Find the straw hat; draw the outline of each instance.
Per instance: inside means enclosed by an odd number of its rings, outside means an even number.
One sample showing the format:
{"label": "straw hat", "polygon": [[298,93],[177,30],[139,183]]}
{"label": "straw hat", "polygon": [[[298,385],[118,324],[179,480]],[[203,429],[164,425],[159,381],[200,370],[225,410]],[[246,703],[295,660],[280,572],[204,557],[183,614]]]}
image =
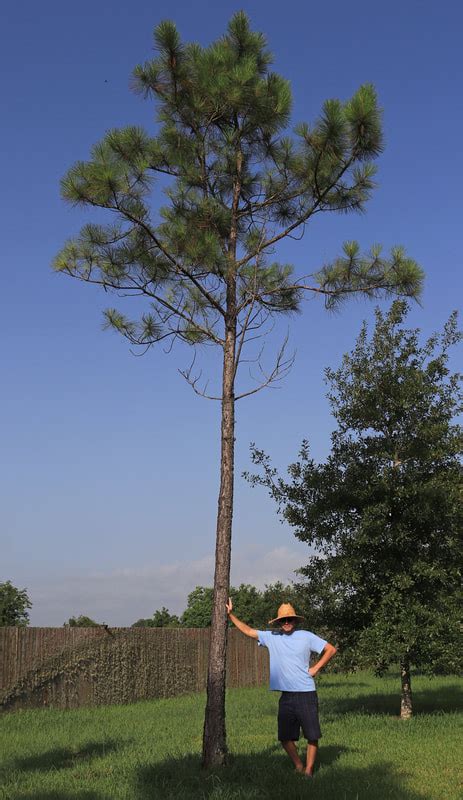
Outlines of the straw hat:
{"label": "straw hat", "polygon": [[293,618],[301,620],[305,618],[304,617],[296,613],[292,605],[288,603],[283,603],[279,608],[277,617],[269,621],[269,625],[279,621],[280,619],[289,618]]}

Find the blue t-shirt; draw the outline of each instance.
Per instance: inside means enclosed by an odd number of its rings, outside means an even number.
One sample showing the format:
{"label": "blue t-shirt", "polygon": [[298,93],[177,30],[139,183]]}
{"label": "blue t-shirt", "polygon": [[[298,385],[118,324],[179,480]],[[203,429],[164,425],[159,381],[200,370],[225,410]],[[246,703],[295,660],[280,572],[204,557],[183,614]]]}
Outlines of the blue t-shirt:
{"label": "blue t-shirt", "polygon": [[311,632],[300,630],[295,630],[290,635],[275,633],[268,631],[258,631],[258,644],[268,648],[270,659],[270,690],[300,692],[316,691],[315,682],[308,672],[311,652],[321,653],[327,642]]}

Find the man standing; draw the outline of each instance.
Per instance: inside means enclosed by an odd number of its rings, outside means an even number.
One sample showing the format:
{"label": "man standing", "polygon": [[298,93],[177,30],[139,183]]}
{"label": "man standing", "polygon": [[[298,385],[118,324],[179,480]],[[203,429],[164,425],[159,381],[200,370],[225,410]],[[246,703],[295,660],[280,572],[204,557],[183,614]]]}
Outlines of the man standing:
{"label": "man standing", "polygon": [[[321,736],[318,715],[318,700],[315,686],[314,677],[336,653],[336,648],[311,632],[297,629],[297,624],[304,618],[297,614],[291,604],[283,604],[279,607],[277,617],[268,623],[279,627],[274,631],[257,631],[241,621],[232,613],[233,606],[230,598],[226,606],[228,617],[241,632],[250,637],[258,640],[258,644],[268,648],[270,659],[270,690],[281,691],[278,715],[278,738],[291,759],[297,771],[312,778],[318,746],[318,741]],[[299,755],[295,742],[299,740],[301,726],[307,742],[307,754],[305,770]],[[312,652],[322,655],[315,665],[310,666],[310,657]]]}

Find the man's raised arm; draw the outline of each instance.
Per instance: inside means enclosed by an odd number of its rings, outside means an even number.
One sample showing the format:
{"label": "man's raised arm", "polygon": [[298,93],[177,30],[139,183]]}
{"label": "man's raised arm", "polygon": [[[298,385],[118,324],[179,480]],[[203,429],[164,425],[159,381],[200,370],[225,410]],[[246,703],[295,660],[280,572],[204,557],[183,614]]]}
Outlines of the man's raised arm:
{"label": "man's raised arm", "polygon": [[249,626],[238,619],[232,612],[233,606],[231,598],[229,598],[227,605],[226,603],[227,615],[231,621],[242,633],[251,638],[258,639],[258,632]]}

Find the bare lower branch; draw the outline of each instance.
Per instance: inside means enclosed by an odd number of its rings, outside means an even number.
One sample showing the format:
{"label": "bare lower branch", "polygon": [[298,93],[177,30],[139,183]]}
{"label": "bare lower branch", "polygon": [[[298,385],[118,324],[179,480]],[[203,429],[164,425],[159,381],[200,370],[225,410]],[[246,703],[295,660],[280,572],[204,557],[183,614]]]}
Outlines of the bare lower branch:
{"label": "bare lower branch", "polygon": [[202,377],[202,370],[194,377],[192,373],[196,358],[196,351],[195,353],[190,367],[184,370],[178,370],[197,395],[207,399],[219,401],[222,401],[222,396],[211,396],[206,393],[208,382],[205,384],[203,389],[198,388],[198,385]]}
{"label": "bare lower branch", "polygon": [[[264,380],[255,388],[237,395],[235,399],[238,400],[256,393],[284,379],[291,369],[295,359],[295,353],[290,357],[285,360],[284,356],[288,340],[288,336],[286,336],[280,349],[274,366],[271,372],[267,375],[262,367],[261,361],[262,349],[258,358],[259,368]],[[278,388],[273,386],[272,388]]]}

